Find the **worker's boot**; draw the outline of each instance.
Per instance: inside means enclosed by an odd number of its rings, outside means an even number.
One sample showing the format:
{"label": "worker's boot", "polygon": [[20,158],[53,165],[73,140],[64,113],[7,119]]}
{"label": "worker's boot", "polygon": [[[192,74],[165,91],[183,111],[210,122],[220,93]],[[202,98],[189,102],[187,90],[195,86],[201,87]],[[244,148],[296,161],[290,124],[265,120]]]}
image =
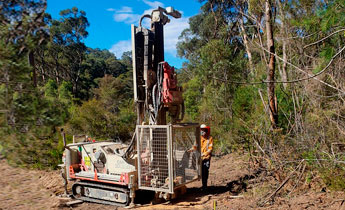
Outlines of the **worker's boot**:
{"label": "worker's boot", "polygon": [[207,185],[203,185],[201,188],[201,192],[206,192],[207,190]]}

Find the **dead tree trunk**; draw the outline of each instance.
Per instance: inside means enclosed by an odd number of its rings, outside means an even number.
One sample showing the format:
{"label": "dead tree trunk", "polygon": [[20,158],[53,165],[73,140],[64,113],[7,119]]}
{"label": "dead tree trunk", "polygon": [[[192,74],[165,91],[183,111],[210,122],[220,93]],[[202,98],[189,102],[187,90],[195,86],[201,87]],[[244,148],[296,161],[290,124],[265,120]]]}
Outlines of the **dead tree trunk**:
{"label": "dead tree trunk", "polygon": [[[243,42],[245,46],[246,52],[248,57],[250,72],[251,75],[254,75],[254,68],[252,60],[252,56],[249,45],[248,37],[246,31],[244,27],[243,15],[240,18],[239,17],[240,28],[242,32]],[[242,14],[243,14],[243,10],[240,4],[240,10]]]}
{"label": "dead tree trunk", "polygon": [[[287,48],[286,50],[287,44],[287,37],[285,21],[285,16],[283,10],[283,6],[280,0],[277,0],[278,4],[281,18],[281,30],[280,30],[283,44],[282,48],[283,52],[283,61],[282,68],[281,77],[283,81],[287,81],[288,80],[287,65],[287,52],[286,54]],[[287,89],[288,85],[288,83],[283,83],[284,90],[285,89]]]}
{"label": "dead tree trunk", "polygon": [[275,82],[274,84],[275,78],[275,55],[274,57],[275,51],[273,34],[272,23],[272,22],[271,0],[266,0],[265,3],[266,28],[267,42],[267,46],[270,53],[269,58],[267,77],[268,82],[269,80],[268,87],[268,95],[269,103],[270,117],[271,123],[273,128],[276,128],[278,123],[277,102],[277,100],[275,94]]}

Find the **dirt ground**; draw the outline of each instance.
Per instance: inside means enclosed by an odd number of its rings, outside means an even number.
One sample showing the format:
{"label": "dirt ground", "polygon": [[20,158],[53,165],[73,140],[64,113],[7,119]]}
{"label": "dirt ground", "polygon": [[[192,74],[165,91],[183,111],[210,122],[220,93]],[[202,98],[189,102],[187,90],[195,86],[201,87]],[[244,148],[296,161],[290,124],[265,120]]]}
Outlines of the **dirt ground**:
{"label": "dirt ground", "polygon": [[[321,185],[308,182],[290,179],[277,194],[267,199],[278,187],[282,182],[271,174],[257,170],[250,163],[246,161],[246,155],[229,154],[221,157],[212,157],[209,180],[209,189],[205,192],[200,192],[201,181],[189,184],[186,194],[174,200],[156,205],[148,204],[138,204],[134,209],[144,210],[155,209],[222,209],[341,209],[345,210],[345,192],[330,192]],[[43,171],[14,168],[7,164],[6,160],[0,160],[0,210],[15,209],[89,209],[97,210],[124,209],[125,208],[89,203],[83,203],[75,205],[71,207],[66,206],[67,199],[60,196],[63,192],[63,182],[58,171]],[[297,186],[290,195],[285,188],[291,189],[295,182]]]}

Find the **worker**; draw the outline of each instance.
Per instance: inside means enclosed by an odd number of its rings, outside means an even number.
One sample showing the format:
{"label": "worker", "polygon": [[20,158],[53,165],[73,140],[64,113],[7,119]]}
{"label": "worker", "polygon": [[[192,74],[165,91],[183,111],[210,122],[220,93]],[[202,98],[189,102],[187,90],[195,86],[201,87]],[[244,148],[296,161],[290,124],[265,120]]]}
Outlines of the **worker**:
{"label": "worker", "polygon": [[201,149],[202,169],[202,190],[206,190],[207,188],[207,182],[209,174],[210,162],[212,153],[213,145],[213,139],[210,135],[210,127],[205,125],[206,124],[202,124],[200,127],[201,131]]}
{"label": "worker", "polygon": [[[213,139],[210,135],[210,127],[205,125],[206,124],[202,124],[200,127],[200,131],[201,137],[200,141],[201,143],[201,149],[202,169],[202,190],[206,190],[207,188],[207,182],[209,173],[210,163],[213,147]],[[195,142],[191,149],[187,150],[187,152],[193,152],[197,151],[197,147],[198,147],[197,143]]]}

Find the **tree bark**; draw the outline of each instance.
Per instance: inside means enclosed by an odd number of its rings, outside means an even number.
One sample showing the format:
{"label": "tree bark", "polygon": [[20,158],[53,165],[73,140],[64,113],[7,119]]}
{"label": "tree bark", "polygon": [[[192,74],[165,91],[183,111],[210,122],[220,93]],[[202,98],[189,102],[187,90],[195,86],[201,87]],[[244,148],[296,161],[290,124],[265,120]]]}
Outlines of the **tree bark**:
{"label": "tree bark", "polygon": [[[252,59],[252,55],[249,47],[249,43],[247,34],[244,27],[243,14],[239,19],[240,27],[242,32],[243,40],[246,50],[247,55],[248,57],[250,72],[251,75],[254,75],[254,71]],[[241,7],[240,8],[241,13],[243,13],[243,11]]]}
{"label": "tree bark", "polygon": [[272,25],[271,21],[272,21],[271,0],[266,0],[265,3],[266,28],[267,42],[267,46],[270,53],[269,58],[267,77],[267,80],[271,82],[269,83],[268,84],[268,95],[269,103],[270,117],[271,123],[273,128],[277,128],[278,121],[277,104],[277,100],[275,94],[275,82],[274,84],[275,78],[275,55],[274,57],[275,51]]}
{"label": "tree bark", "polygon": [[34,60],[34,55],[33,51],[30,51],[28,55],[28,59],[29,63],[32,68],[33,76],[32,74],[33,86],[36,87],[37,87],[37,76]]}
{"label": "tree bark", "polygon": [[[287,65],[287,55],[286,51],[287,41],[287,37],[285,21],[285,16],[283,12],[283,7],[282,3],[278,0],[278,4],[281,18],[281,31],[280,29],[282,39],[283,61],[282,68],[281,77],[283,81],[287,81],[288,80]],[[288,83],[283,83],[284,90],[285,89],[287,89],[288,85]]]}

